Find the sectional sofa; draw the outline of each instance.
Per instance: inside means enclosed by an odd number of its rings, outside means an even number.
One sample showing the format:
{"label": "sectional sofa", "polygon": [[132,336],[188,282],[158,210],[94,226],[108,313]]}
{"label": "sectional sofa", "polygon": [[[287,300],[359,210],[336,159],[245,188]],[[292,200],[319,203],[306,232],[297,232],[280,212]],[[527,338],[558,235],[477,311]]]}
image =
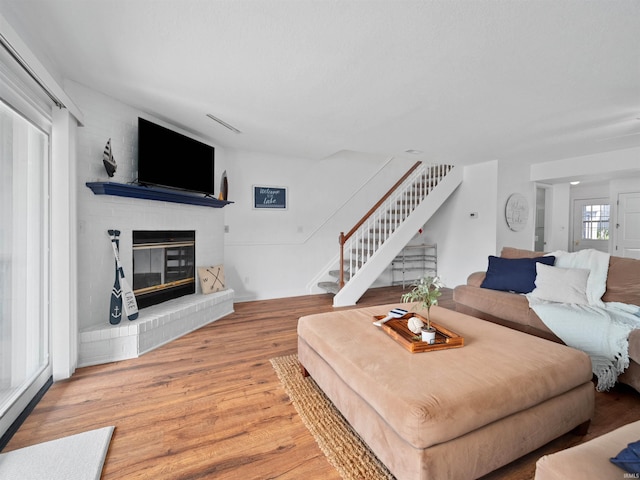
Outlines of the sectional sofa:
{"label": "sectional sofa", "polygon": [[[468,275],[467,284],[455,287],[453,295],[457,311],[493,322],[556,342],[563,343],[545,324],[529,306],[527,298],[521,294],[484,288],[480,288],[487,272],[475,272]],[[640,260],[610,256],[606,285],[606,291],[602,297],[603,302],[618,302],[640,306]],[[628,385],[640,392],[640,330],[633,330],[629,336],[629,349],[630,365],[623,374],[619,376],[618,381]],[[540,257],[545,253],[506,247],[501,252],[500,258],[511,259]]]}

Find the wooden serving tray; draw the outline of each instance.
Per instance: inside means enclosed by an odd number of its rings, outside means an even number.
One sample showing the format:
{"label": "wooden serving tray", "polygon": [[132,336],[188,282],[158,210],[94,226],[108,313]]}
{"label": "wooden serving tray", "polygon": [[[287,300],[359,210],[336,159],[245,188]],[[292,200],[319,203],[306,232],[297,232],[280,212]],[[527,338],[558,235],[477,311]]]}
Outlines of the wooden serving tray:
{"label": "wooden serving tray", "polygon": [[[454,348],[458,348],[464,346],[464,338],[452,331],[432,321],[431,326],[436,329],[436,335],[435,344],[431,344],[415,339],[416,335],[408,329],[407,320],[414,316],[420,319],[426,324],[426,319],[418,314],[410,313],[406,313],[403,317],[389,320],[380,327],[391,337],[411,353],[426,352]],[[385,315],[374,316],[375,321],[385,318]]]}

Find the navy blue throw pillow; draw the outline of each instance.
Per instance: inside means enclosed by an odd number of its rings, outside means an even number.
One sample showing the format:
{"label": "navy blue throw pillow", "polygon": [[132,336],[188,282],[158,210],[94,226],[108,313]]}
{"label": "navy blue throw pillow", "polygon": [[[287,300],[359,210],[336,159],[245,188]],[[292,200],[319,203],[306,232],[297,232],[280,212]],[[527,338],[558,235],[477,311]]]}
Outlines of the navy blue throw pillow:
{"label": "navy blue throw pillow", "polygon": [[616,457],[610,459],[610,461],[627,472],[633,474],[640,474],[640,458],[637,451],[640,449],[640,441],[628,444],[627,448],[623,449]]}
{"label": "navy blue throw pillow", "polygon": [[535,288],[536,270],[535,264],[539,262],[548,265],[553,266],[555,262],[555,256],[547,256],[532,258],[525,258],[511,259],[493,256],[489,256],[488,261],[488,267],[485,278],[480,286],[483,288],[520,293],[529,293]]}

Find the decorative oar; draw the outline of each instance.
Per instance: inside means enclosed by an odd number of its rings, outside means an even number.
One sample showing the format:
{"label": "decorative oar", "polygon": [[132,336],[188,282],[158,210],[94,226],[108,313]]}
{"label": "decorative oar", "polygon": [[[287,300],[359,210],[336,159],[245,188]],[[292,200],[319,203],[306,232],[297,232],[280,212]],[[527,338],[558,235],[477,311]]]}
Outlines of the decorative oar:
{"label": "decorative oar", "polygon": [[398,308],[395,308],[390,311],[389,311],[387,316],[384,318],[380,320],[379,320],[372,323],[377,326],[381,326],[385,323],[392,319],[396,318],[400,318],[407,314],[407,310],[402,309]]}
{"label": "decorative oar", "polygon": [[[115,266],[115,278],[111,293],[110,308],[110,315],[109,319],[111,324],[115,325],[120,323],[122,314],[122,292],[120,284],[120,278],[117,260]],[[116,230],[110,230],[109,232],[111,236],[112,242],[115,242],[117,247],[119,241],[119,237],[120,231]]]}
{"label": "decorative oar", "polygon": [[118,240],[120,231],[116,230],[107,230],[110,236],[115,259],[116,263],[117,275],[119,277],[121,292],[121,298],[125,312],[129,320],[134,321],[138,316],[138,308],[135,295],[127,279],[125,278],[124,271],[120,262],[119,255],[119,242]]}

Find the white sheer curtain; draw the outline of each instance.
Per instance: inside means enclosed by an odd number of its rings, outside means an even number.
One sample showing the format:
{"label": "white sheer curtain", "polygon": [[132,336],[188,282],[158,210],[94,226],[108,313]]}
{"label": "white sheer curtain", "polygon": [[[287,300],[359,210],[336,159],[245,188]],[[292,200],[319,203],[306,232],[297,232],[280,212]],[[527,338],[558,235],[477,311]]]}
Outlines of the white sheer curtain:
{"label": "white sheer curtain", "polygon": [[[47,281],[48,275],[48,182],[49,136],[5,104],[0,101],[0,420],[12,419],[15,415],[5,415],[24,393],[49,365],[49,330]],[[8,425],[0,425],[0,435]]]}

